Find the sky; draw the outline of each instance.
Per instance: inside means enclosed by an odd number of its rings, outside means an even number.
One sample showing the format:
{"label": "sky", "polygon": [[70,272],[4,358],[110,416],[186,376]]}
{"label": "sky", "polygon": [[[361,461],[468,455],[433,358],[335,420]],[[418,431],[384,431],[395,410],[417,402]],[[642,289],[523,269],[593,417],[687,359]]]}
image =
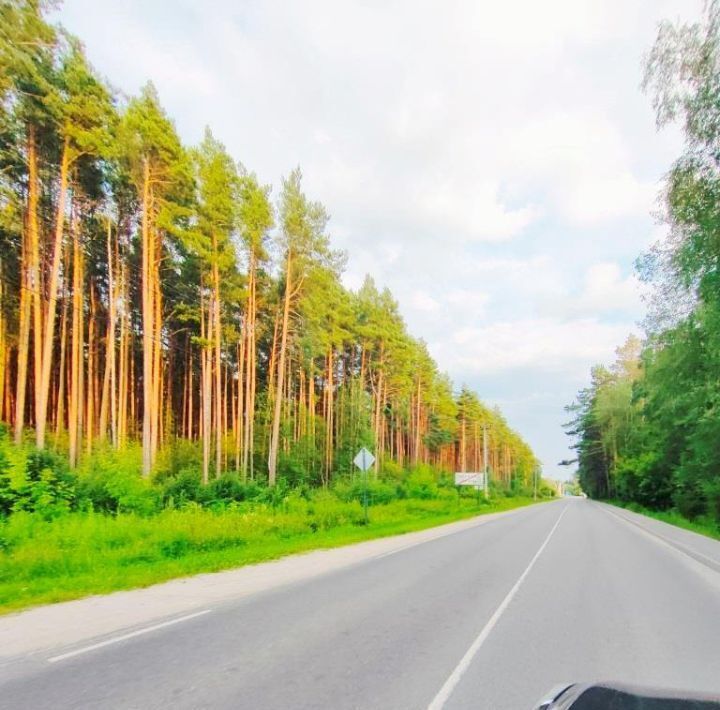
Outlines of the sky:
{"label": "sky", "polygon": [[615,349],[631,333],[640,333],[644,309],[641,286],[634,275],[634,259],[664,234],[657,200],[664,176],[683,144],[678,130],[657,131],[650,98],[640,91],[643,58],[652,45],[661,19],[696,20],[702,0],[283,0],[66,0],[54,16],[83,41],[92,64],[120,91],[131,96],[150,78],[185,143],[198,143],[207,125],[237,159],[277,191],[282,176],[299,164],[308,196],[328,207],[333,245],[349,253],[344,284],[357,289],[367,272],[396,296],[411,333],[424,339],[441,369],[500,408],[541,459],[546,477],[567,478],[572,471],[557,464],[573,456],[561,425],[567,418],[564,408],[588,382],[591,365],[612,362]]}

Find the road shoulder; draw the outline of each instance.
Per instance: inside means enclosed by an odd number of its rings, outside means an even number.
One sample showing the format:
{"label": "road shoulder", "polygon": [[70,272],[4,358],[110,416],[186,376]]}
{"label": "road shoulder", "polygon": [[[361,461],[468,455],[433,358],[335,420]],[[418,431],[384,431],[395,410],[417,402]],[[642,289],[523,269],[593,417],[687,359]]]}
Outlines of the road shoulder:
{"label": "road shoulder", "polygon": [[720,573],[720,541],[694,532],[618,506],[602,502],[596,502],[609,512],[653,536],[661,542],[674,548],[694,559],[698,562]]}

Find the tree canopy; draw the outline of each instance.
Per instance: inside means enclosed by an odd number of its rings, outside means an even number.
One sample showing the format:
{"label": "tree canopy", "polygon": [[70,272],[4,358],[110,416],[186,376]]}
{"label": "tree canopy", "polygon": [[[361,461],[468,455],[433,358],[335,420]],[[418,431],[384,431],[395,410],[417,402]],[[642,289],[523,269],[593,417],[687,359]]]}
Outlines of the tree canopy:
{"label": "tree canopy", "polygon": [[198,147],[184,145],[151,82],[134,97],[121,97],[92,67],[79,40],[46,20],[45,4],[36,0],[0,0],[0,419],[9,424],[18,441],[34,439],[38,447],[61,450],[75,467],[99,447],[142,446],[144,475],[154,474],[159,456],[187,447],[196,453],[204,482],[230,471],[246,479],[327,485],[335,477],[352,471],[352,457],[360,445],[376,451],[377,471],[422,463],[448,472],[482,466],[483,432],[487,431],[489,465],[496,485],[507,489],[529,487],[539,465],[529,447],[503,418],[465,387],[458,392],[436,365],[423,342],[409,334],[393,296],[368,277],[356,293],[342,284],[345,255],[332,247],[328,210],[306,194],[299,167],[288,172],[277,195],[237,161],[208,129]]}

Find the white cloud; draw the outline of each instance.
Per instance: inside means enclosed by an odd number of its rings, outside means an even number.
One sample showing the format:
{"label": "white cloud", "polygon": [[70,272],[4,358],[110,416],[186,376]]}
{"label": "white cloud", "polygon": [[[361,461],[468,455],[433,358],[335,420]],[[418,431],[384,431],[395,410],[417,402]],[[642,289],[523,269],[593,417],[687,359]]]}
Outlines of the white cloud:
{"label": "white cloud", "polygon": [[410,303],[411,307],[424,313],[435,314],[440,310],[440,304],[435,299],[425,292],[417,290],[412,295]]}
{"label": "white cloud", "polygon": [[494,374],[511,371],[561,372],[573,379],[585,377],[590,364],[607,361],[628,334],[628,326],[603,323],[593,318],[566,320],[543,318],[496,322],[485,326],[461,328],[452,333],[449,340],[431,344],[431,351],[443,361],[451,363],[451,368],[468,376],[480,374]]}
{"label": "white cloud", "polygon": [[447,295],[445,299],[446,303],[453,307],[462,307],[467,308],[477,315],[482,312],[489,299],[489,295],[485,292],[474,288],[460,288],[451,290]]}
{"label": "white cloud", "polygon": [[584,288],[578,299],[574,301],[577,311],[596,314],[614,311],[638,312],[641,304],[641,287],[637,278],[632,274],[623,278],[619,265],[612,262],[603,262],[592,265],[586,273]]}
{"label": "white cloud", "polygon": [[619,315],[627,322],[631,323],[641,317],[643,311],[642,296],[644,288],[633,272],[624,277],[620,264],[612,261],[604,261],[592,264],[585,270],[581,284],[575,289],[568,288],[545,296],[542,300],[539,310],[545,315],[561,317],[589,317],[602,318],[611,317],[616,320]]}
{"label": "white cloud", "polygon": [[437,230],[449,235],[477,241],[502,241],[513,237],[520,233],[538,217],[540,212],[533,204],[513,209],[507,206],[499,197],[499,185],[491,180],[469,183],[439,182],[424,186],[414,200],[416,209]]}

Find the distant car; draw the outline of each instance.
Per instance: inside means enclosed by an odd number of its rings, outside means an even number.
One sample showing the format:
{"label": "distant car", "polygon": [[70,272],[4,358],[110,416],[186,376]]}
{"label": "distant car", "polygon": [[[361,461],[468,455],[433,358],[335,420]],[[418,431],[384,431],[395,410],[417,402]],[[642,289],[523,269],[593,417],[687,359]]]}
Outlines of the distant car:
{"label": "distant car", "polygon": [[536,706],[535,710],[715,710],[720,709],[720,696],[711,696],[671,690],[660,690],[643,688],[622,684],[595,683],[597,684],[564,684],[556,687]]}

